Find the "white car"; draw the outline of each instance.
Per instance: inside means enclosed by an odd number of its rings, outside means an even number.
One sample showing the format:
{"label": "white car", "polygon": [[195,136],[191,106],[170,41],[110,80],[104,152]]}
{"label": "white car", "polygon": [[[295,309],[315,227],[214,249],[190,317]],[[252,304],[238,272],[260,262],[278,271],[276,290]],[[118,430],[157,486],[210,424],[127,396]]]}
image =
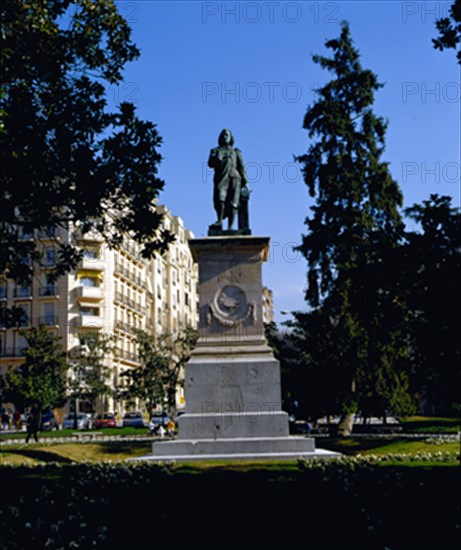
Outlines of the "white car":
{"label": "white car", "polygon": [[[86,414],[82,413],[77,413],[77,429],[80,430],[91,429],[91,419]],[[63,422],[63,429],[75,429],[75,414],[71,413],[70,415],[67,415]]]}

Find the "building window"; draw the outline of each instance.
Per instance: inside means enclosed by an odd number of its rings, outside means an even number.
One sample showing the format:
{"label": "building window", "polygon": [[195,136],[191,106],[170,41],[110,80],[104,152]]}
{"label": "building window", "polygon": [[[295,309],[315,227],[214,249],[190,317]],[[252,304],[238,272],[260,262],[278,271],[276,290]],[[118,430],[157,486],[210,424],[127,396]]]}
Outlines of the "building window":
{"label": "building window", "polygon": [[82,277],[79,279],[81,286],[90,287],[99,287],[101,283],[100,279],[96,277],[92,277],[84,276],[86,277]]}
{"label": "building window", "polygon": [[47,275],[45,278],[45,283],[40,292],[41,296],[52,296],[56,295],[56,291],[55,284],[51,277]]}
{"label": "building window", "polygon": [[47,267],[51,267],[55,265],[56,259],[56,251],[54,247],[47,247],[45,251],[45,266]]}
{"label": "building window", "polygon": [[44,303],[43,306],[44,315],[42,320],[47,326],[56,324],[55,308],[55,304],[52,302],[48,302],[50,303]]}
{"label": "building window", "polygon": [[17,286],[15,290],[15,297],[23,297],[21,298],[30,297],[31,295],[31,287],[29,286]]}
{"label": "building window", "polygon": [[29,326],[30,322],[30,304],[28,303],[18,303],[16,305],[20,311],[20,315],[19,326],[24,327]]}
{"label": "building window", "polygon": [[85,248],[83,252],[83,258],[86,260],[99,260],[100,252],[101,251],[97,248]]}
{"label": "building window", "polygon": [[21,335],[19,335],[17,336],[16,345],[16,351],[18,355],[20,355],[22,351],[28,347],[27,341],[25,337]]}
{"label": "building window", "polygon": [[88,316],[99,316],[100,314],[100,310],[99,308],[91,307],[81,306],[79,312],[81,315]]}

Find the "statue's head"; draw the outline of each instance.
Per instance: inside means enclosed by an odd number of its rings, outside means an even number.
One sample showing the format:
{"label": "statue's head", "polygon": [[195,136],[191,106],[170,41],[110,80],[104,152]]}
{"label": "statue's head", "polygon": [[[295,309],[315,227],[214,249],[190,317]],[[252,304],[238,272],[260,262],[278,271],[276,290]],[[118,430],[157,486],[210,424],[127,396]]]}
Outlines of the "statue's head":
{"label": "statue's head", "polygon": [[223,129],[220,134],[218,140],[219,146],[223,147],[228,145],[233,146],[234,144],[234,138],[232,132],[228,129]]}

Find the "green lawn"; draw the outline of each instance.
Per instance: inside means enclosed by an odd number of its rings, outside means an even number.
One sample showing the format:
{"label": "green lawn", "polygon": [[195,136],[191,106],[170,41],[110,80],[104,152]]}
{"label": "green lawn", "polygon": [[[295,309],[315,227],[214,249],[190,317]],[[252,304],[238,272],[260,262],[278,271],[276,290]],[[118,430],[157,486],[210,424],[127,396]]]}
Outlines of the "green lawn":
{"label": "green lawn", "polygon": [[407,454],[445,452],[459,452],[460,448],[459,441],[436,443],[437,439],[416,440],[412,440],[401,438],[359,438],[355,439],[351,438],[331,438],[327,439],[317,440],[317,446],[343,453],[347,455],[356,456],[357,454],[364,455],[382,455],[392,453],[403,453]]}
{"label": "green lawn", "polygon": [[[80,430],[68,429],[39,432],[39,439],[49,439],[67,437],[71,437],[73,433],[79,432],[83,434],[95,432],[110,436],[121,436],[136,435],[143,436],[148,434],[148,429],[145,427],[141,428],[129,427],[121,427],[117,428],[108,428],[89,430]],[[26,436],[26,432],[13,433],[5,432],[0,432],[0,441],[4,439],[12,439],[25,440]]]}
{"label": "green lawn", "polygon": [[[46,444],[23,444],[3,446],[0,451],[0,463],[29,464],[56,462],[64,463],[89,461],[93,462],[110,461],[118,461],[133,457],[142,456],[151,453],[151,443],[147,441],[122,441],[75,443],[58,443],[54,444],[48,439]],[[459,453],[459,442],[445,442],[438,444],[425,440],[388,439],[382,438],[338,439],[330,438],[317,440],[317,447],[333,450],[349,456],[364,455],[373,455],[402,454],[414,455],[422,453]],[[220,464],[231,465],[232,461],[218,462],[214,461],[210,463],[216,465]]]}
{"label": "green lawn", "polygon": [[400,419],[404,432],[410,433],[456,433],[461,431],[461,418],[444,417],[412,416]]}

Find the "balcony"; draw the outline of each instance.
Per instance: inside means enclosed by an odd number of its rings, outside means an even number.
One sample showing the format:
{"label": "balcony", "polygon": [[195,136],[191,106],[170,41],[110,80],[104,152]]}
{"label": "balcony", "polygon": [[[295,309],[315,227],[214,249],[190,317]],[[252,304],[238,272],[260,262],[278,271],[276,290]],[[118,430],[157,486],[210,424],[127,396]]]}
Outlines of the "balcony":
{"label": "balcony", "polygon": [[84,301],[91,302],[97,302],[103,300],[103,291],[101,287],[91,286],[78,286],[75,290],[76,299],[80,302]]}
{"label": "balcony", "polygon": [[16,287],[14,290],[13,294],[14,298],[23,299],[31,299],[32,297],[32,292],[31,287]]}
{"label": "balcony", "polygon": [[103,320],[101,316],[97,315],[80,314],[74,318],[74,323],[76,327],[96,329],[101,329],[103,326]]}
{"label": "balcony", "polygon": [[46,285],[48,286],[41,287],[39,290],[39,297],[45,297],[49,298],[50,297],[59,298],[59,295],[57,289],[54,285]]}
{"label": "balcony", "polygon": [[45,316],[37,318],[38,324],[43,324],[47,326],[48,327],[58,327],[59,325],[59,321],[57,316],[55,315],[47,315]]}
{"label": "balcony", "polygon": [[131,299],[119,292],[115,292],[115,300],[122,304],[139,313],[143,315],[145,315],[147,311],[145,307]]}
{"label": "balcony", "polygon": [[115,262],[115,273],[125,278],[129,282],[136,285],[144,290],[146,287],[146,283],[140,277],[129,271],[130,270],[121,263]]}
{"label": "balcony", "polygon": [[106,268],[105,267],[103,259],[100,256],[95,258],[89,257],[83,257],[80,263],[79,269],[88,270],[102,271]]}
{"label": "balcony", "polygon": [[139,356],[136,354],[128,351],[122,350],[117,350],[117,354],[119,358],[132,363],[139,363]]}
{"label": "balcony", "polygon": [[104,239],[101,234],[100,234],[94,230],[91,230],[85,233],[82,233],[81,229],[76,229],[74,233],[74,238],[79,241],[84,241],[91,242],[100,243],[104,242]]}
{"label": "balcony", "polygon": [[5,348],[0,350],[0,358],[14,358],[23,357],[22,350],[12,347],[7,347]]}

